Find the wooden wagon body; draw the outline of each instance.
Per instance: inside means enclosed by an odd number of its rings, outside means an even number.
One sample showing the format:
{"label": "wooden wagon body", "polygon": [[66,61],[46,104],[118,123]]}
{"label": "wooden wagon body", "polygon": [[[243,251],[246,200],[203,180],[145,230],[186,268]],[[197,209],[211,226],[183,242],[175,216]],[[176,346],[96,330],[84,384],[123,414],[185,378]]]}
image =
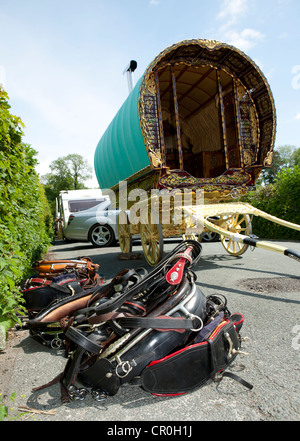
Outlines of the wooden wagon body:
{"label": "wooden wagon body", "polygon": [[[265,167],[271,166],[276,132],[276,112],[272,93],[264,75],[256,64],[245,54],[232,46],[215,41],[194,39],[180,42],[165,49],[150,64],[101,138],[96,149],[94,162],[97,179],[102,190],[109,189],[117,194],[117,204],[121,203],[119,196],[120,182],[126,183],[126,208],[130,211],[135,200],[127,196],[132,190],[141,189],[148,196],[140,204],[139,218],[145,221],[129,222],[126,210],[122,211],[119,220],[119,241],[123,252],[130,252],[132,234],[140,233],[145,255],[149,264],[154,265],[161,259],[164,237],[185,234],[187,226],[193,227],[193,222],[203,218],[202,224],[205,230],[211,230],[211,223],[220,232],[251,234],[250,213],[243,211],[242,218],[238,216],[238,206],[233,217],[232,208],[226,213],[225,202],[232,202],[232,198],[237,198],[254,189],[261,170]],[[194,196],[202,192],[205,209],[200,216],[196,197],[190,205],[184,203],[182,222],[173,223],[174,205],[170,205],[171,221],[164,223],[161,218],[164,211],[161,200],[154,191],[158,191],[160,195],[172,192],[191,192]],[[244,252],[246,245],[234,250],[227,246],[230,239],[226,236],[223,244],[233,256]],[[215,209],[208,206],[222,203],[222,216],[215,216]],[[157,202],[153,210],[153,200]]]}

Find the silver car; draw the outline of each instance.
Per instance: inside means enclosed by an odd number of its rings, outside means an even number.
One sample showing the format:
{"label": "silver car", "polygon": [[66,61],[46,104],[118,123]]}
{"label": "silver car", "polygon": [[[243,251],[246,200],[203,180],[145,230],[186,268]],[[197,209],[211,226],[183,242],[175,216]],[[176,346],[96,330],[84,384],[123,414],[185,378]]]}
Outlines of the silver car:
{"label": "silver car", "polygon": [[107,198],[97,205],[89,209],[71,214],[69,217],[67,225],[64,229],[64,235],[67,240],[86,241],[90,241],[94,247],[103,247],[112,245],[118,238],[117,229],[117,220],[120,210],[115,210],[111,209],[111,201]]}

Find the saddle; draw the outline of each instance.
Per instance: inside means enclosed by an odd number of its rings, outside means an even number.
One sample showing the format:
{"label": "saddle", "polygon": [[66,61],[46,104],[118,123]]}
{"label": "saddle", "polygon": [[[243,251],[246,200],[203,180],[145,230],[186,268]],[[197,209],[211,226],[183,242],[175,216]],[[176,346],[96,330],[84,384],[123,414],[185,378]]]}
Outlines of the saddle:
{"label": "saddle", "polygon": [[[35,315],[28,320],[27,325],[30,335],[36,340],[45,345],[56,349],[64,347],[67,340],[64,333],[71,324],[87,328],[92,327],[85,318],[80,318],[77,311],[84,311],[84,307],[90,310],[92,306],[109,299],[113,300],[118,294],[119,289],[125,291],[142,277],[140,273],[145,274],[145,269],[130,270],[126,269],[120,272],[114,277],[110,283],[104,284],[97,284],[91,288],[78,290],[74,295],[62,297],[58,300],[53,300],[47,307],[42,309]],[[68,346],[67,344],[66,357],[68,354]],[[76,315],[76,321],[74,321]]]}
{"label": "saddle", "polygon": [[31,277],[21,282],[20,290],[24,299],[29,318],[31,319],[51,304],[60,300],[74,295],[103,284],[105,279],[98,274],[99,265],[93,263],[91,259],[87,257],[83,257],[75,260],[43,260],[33,263],[33,269],[37,272]]}
{"label": "saddle", "polygon": [[88,257],[79,257],[78,259],[74,259],[68,260],[69,259],[55,260],[40,260],[33,263],[33,268],[37,273],[39,277],[45,277],[49,279],[53,278],[59,274],[76,272],[79,276],[83,278],[87,278],[92,282],[95,278],[99,269],[99,265],[92,262],[92,259]]}
{"label": "saddle", "polygon": [[66,403],[70,399],[83,399],[90,392],[97,401],[101,401],[109,396],[114,396],[122,385],[137,386],[152,394],[159,395],[173,395],[186,393],[203,386],[211,381],[219,381],[225,376],[229,376],[250,389],[253,386],[235,375],[225,371],[240,352],[241,344],[240,330],[245,318],[240,314],[230,314],[225,297],[216,295],[206,297],[196,284],[196,278],[192,268],[200,260],[201,246],[197,241],[188,240],[181,243],[149,273],[130,270],[117,274],[109,284],[99,287],[92,293],[87,292],[62,301],[29,321],[29,327],[40,332],[48,326],[62,328],[68,350],[66,354],[68,358],[64,371],[48,384],[33,389],[39,390],[59,382],[61,386],[62,401]]}

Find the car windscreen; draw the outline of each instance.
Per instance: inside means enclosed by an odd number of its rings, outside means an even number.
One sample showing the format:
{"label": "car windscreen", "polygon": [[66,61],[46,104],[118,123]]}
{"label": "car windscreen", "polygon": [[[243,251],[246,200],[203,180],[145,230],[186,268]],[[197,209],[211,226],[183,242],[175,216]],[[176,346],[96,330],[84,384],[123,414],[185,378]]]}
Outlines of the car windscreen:
{"label": "car windscreen", "polygon": [[74,200],[70,200],[68,203],[69,207],[69,211],[72,213],[83,211],[93,207],[106,200],[107,199],[102,198],[100,199],[90,199]]}

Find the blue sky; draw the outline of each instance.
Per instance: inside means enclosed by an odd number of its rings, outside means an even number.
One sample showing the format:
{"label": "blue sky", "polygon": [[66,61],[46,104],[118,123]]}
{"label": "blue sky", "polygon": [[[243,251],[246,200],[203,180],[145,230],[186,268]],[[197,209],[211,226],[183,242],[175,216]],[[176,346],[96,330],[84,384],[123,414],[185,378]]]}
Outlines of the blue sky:
{"label": "blue sky", "polygon": [[[43,175],[49,171],[49,164],[58,157],[73,153],[80,153],[93,165],[94,151],[101,136],[128,94],[127,80],[122,71],[131,59],[135,59],[138,64],[134,79],[138,79],[156,55],[170,45],[182,40],[192,38],[204,38],[217,40],[232,44],[246,52],[261,68],[269,81],[274,96],[277,112],[277,129],[276,146],[287,144],[300,147],[300,0],[76,0],[0,0],[0,80],[9,94],[12,113],[21,117],[26,126],[24,141],[31,144],[38,153],[38,172]],[[95,178],[88,184],[97,185]]]}

